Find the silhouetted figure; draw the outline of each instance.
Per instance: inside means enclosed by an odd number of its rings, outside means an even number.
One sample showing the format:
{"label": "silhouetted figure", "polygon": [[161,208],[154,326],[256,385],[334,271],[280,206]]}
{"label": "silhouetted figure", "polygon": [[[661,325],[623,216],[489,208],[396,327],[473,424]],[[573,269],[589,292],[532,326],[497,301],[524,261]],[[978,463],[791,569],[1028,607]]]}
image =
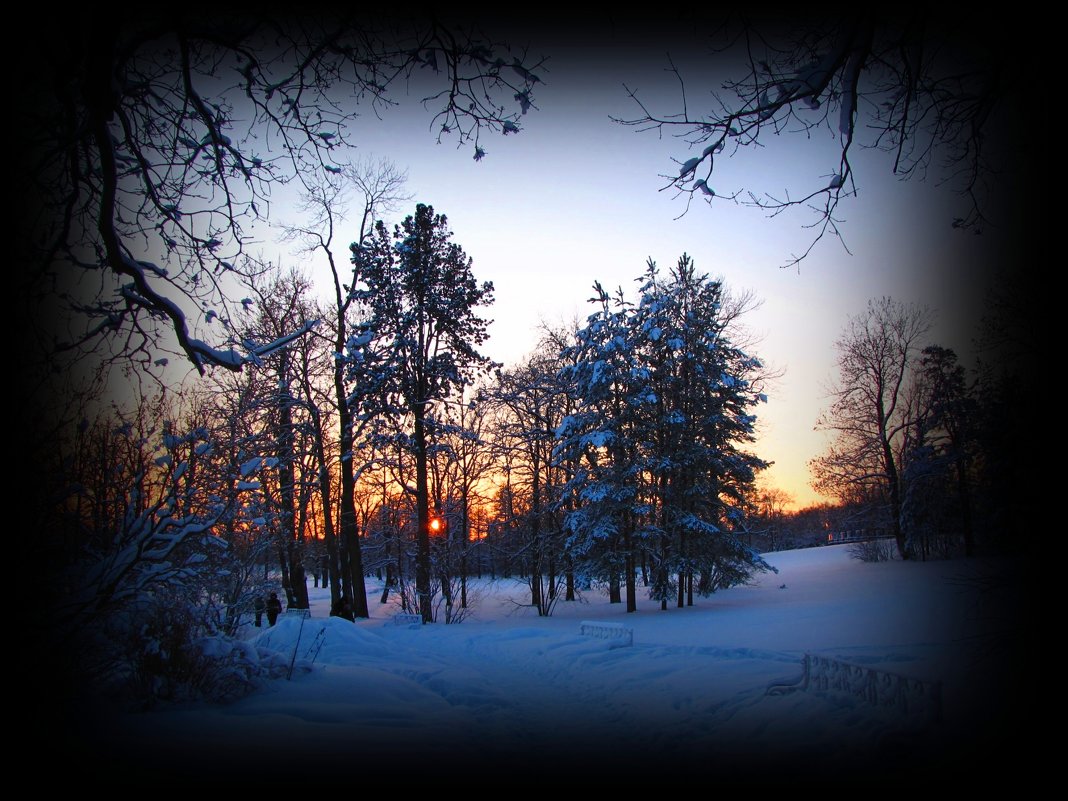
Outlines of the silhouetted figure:
{"label": "silhouetted figure", "polygon": [[266,608],[266,604],[264,598],[261,596],[257,596],[254,603],[255,621],[255,627],[262,627],[262,618]]}
{"label": "silhouetted figure", "polygon": [[276,592],[272,592],[266,603],[266,612],[269,626],[275,626],[278,617],[282,610],[282,604]]}

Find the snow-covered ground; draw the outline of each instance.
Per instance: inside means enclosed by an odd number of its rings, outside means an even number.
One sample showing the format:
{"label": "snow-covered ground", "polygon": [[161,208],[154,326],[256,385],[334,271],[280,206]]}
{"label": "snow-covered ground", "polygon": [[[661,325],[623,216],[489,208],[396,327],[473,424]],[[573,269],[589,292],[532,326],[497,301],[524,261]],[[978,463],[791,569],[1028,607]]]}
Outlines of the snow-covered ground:
{"label": "snow-covered ground", "polygon": [[[312,589],[312,618],[283,617],[274,628],[248,631],[250,641],[297,660],[292,679],[270,681],[259,691],[231,705],[170,708],[104,718],[95,725],[95,763],[115,778],[154,775],[280,782],[364,777],[399,783],[446,774],[450,781],[504,773],[514,776],[514,788],[536,788],[566,776],[583,776],[591,786],[636,786],[685,775],[753,782],[844,779],[872,775],[912,779],[919,773],[949,778],[1002,748],[1009,700],[1004,678],[1016,655],[1004,628],[1018,611],[992,589],[990,566],[972,561],[867,564],[850,559],[847,545],[768,554],[778,572],[696,602],[693,608],[663,610],[642,596],[638,613],[629,615],[594,588],[575,603],[559,602],[551,618],[537,618],[525,586],[513,581],[471,581],[476,608],[461,625],[393,626],[394,605],[379,606],[380,586],[368,585],[373,619],[355,624],[328,616],[328,591]],[[797,680],[806,651],[942,684],[941,723],[925,712],[909,714],[838,695],[807,692],[767,695],[768,684]],[[633,629],[633,647],[581,635],[580,621],[619,622]]]}

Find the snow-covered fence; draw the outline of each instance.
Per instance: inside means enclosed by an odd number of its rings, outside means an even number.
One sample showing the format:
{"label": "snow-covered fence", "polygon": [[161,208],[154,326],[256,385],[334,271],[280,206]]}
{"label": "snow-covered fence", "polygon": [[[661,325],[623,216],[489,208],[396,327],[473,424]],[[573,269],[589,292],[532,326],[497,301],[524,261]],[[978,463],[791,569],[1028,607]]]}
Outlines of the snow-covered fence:
{"label": "snow-covered fence", "polygon": [[909,677],[883,670],[810,654],[805,654],[802,661],[802,677],[797,682],[771,684],[767,690],[767,695],[782,695],[799,690],[835,695],[861,701],[876,707],[894,707],[904,715],[920,717],[932,722],[940,722],[942,713],[941,683]]}
{"label": "snow-covered fence", "polygon": [[610,647],[625,647],[633,645],[633,629],[626,627],[620,623],[608,622],[582,621],[580,625],[580,634],[610,641]]}

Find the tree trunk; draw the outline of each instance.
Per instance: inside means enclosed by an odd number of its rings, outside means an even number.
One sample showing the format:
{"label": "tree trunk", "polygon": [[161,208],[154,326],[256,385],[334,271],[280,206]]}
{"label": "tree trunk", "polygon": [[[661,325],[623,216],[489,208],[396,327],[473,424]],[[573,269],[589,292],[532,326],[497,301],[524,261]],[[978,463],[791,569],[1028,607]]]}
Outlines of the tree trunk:
{"label": "tree trunk", "polygon": [[414,419],[414,433],[416,465],[417,554],[416,559],[416,588],[420,614],[424,624],[432,623],[431,566],[429,536],[429,504],[426,435],[424,419],[425,407],[420,400],[413,405]]}
{"label": "tree trunk", "polygon": [[288,605],[293,608],[309,609],[309,599],[300,536],[295,523],[295,489],[294,469],[295,451],[292,415],[293,399],[290,393],[289,354],[283,349],[279,363],[278,374],[280,392],[275,447],[275,455],[278,460],[277,475],[279,486],[279,506],[284,542],[282,557],[285,563],[283,572],[287,579],[286,590]]}
{"label": "tree trunk", "polygon": [[[685,579],[685,568],[680,568],[678,575],[677,604],[677,608],[684,608]],[[680,534],[680,556],[684,565],[686,558],[686,540],[684,534]]]}
{"label": "tree trunk", "polygon": [[465,548],[464,552],[461,558],[461,609],[467,609],[468,605],[467,598],[467,585],[466,580],[467,568],[466,563],[467,557]]}
{"label": "tree trunk", "polygon": [[972,557],[974,553],[974,540],[970,504],[970,489],[965,458],[957,457],[956,462],[958,485],[958,496],[961,509],[961,521],[966,557]]}
{"label": "tree trunk", "polygon": [[531,537],[531,559],[529,584],[531,591],[531,604],[540,610],[538,615],[542,615],[542,575],[540,531],[539,515],[532,514],[531,525],[532,530]]}
{"label": "tree trunk", "polygon": [[[366,595],[354,497],[355,491],[355,480],[353,462],[353,420],[348,404],[343,375],[343,363],[341,359],[335,359],[334,375],[335,391],[339,420],[341,461],[340,538],[347,557],[342,571],[345,585],[341,588],[346,601],[356,618],[370,618]],[[335,343],[339,353],[343,352],[344,341]]]}
{"label": "tree trunk", "polygon": [[290,580],[288,561],[284,547],[277,548],[277,556],[279,563],[281,574],[282,586],[287,599],[287,604],[292,603],[293,599]]}
{"label": "tree trunk", "polygon": [[290,580],[292,591],[292,607],[299,609],[308,609],[310,605],[306,575],[301,556],[301,549],[297,543],[291,542],[287,546],[287,556],[290,566]]}
{"label": "tree trunk", "polygon": [[451,589],[450,579],[446,571],[442,571],[439,578],[440,582],[442,596],[444,600],[445,616],[445,623],[448,624],[452,622],[452,609],[453,605]]}
{"label": "tree trunk", "polygon": [[635,561],[633,551],[633,538],[630,530],[631,524],[630,520],[627,521],[627,530],[624,537],[625,549],[625,566],[626,574],[625,578],[626,586],[626,611],[629,613],[637,611],[636,598],[635,573]]}
{"label": "tree trunk", "polygon": [[615,604],[622,603],[620,578],[617,572],[613,572],[609,579],[609,587],[610,603]]}
{"label": "tree trunk", "polygon": [[531,536],[531,574],[530,578],[531,596],[531,602],[538,610],[539,616],[544,616],[544,610],[542,592],[542,581],[543,569],[542,558],[540,492],[540,466],[536,447],[532,455],[532,479],[530,520]]}
{"label": "tree trunk", "polygon": [[913,555],[911,547],[906,543],[904,530],[901,525],[901,507],[900,482],[891,444],[884,436],[881,443],[882,448],[884,468],[886,475],[888,493],[890,504],[891,529],[897,545],[900,557],[904,560],[911,559]]}
{"label": "tree trunk", "polygon": [[548,560],[548,579],[547,583],[548,599],[550,602],[556,599],[557,592],[556,587],[556,574],[555,561],[552,552],[550,552]]}

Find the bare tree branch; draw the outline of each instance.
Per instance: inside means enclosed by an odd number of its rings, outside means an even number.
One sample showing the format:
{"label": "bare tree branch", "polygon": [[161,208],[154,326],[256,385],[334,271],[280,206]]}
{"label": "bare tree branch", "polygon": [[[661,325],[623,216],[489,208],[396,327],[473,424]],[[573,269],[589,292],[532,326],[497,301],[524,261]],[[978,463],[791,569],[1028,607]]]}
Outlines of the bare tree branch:
{"label": "bare tree branch", "polygon": [[[679,112],[656,113],[631,90],[627,90],[641,113],[615,122],[682,140],[687,150],[663,188],[673,188],[686,199],[685,214],[694,199],[728,200],[757,208],[774,217],[791,209],[806,209],[813,217],[804,227],[813,232],[806,249],[791,256],[784,266],[798,266],[828,234],[841,239],[840,203],[858,192],[851,154],[855,146],[885,150],[893,156],[892,173],[903,178],[924,178],[932,168],[940,181],[951,185],[963,196],[967,209],[952,225],[979,232],[986,222],[984,209],[989,197],[988,179],[998,170],[997,155],[990,143],[1011,115],[1006,101],[1026,72],[1026,59],[1002,42],[1002,33],[990,26],[961,26],[958,21],[943,22],[924,10],[887,20],[865,11],[775,29],[748,24],[727,28],[728,41],[718,52],[737,52],[742,60],[741,76],[729,79],[701,105],[688,98],[681,69],[668,60],[680,86]],[[770,192],[745,189],[726,191],[714,184],[716,159],[752,155],[776,135],[812,136],[824,128],[837,142],[837,156],[824,172],[799,191]]]}
{"label": "bare tree branch", "polygon": [[109,15],[95,10],[53,30],[39,60],[43,76],[26,118],[25,172],[32,201],[25,210],[27,290],[36,294],[44,283],[68,300],[61,324],[74,325],[58,345],[79,350],[108,335],[125,354],[147,364],[167,330],[199,372],[209,365],[239,370],[244,359],[231,320],[236,309],[231,299],[257,261],[247,251],[263,234],[254,227],[268,221],[274,188],[292,181],[314,191],[328,175],[342,176],[357,109],[369,107],[378,115],[393,103],[389,94],[405,83],[422,93],[442,136],[450,134],[482,158],[481,131],[516,132],[519,119],[532,107],[537,65],[467,28],[416,17],[376,19],[365,15],[268,17],[258,20],[195,13]]}

